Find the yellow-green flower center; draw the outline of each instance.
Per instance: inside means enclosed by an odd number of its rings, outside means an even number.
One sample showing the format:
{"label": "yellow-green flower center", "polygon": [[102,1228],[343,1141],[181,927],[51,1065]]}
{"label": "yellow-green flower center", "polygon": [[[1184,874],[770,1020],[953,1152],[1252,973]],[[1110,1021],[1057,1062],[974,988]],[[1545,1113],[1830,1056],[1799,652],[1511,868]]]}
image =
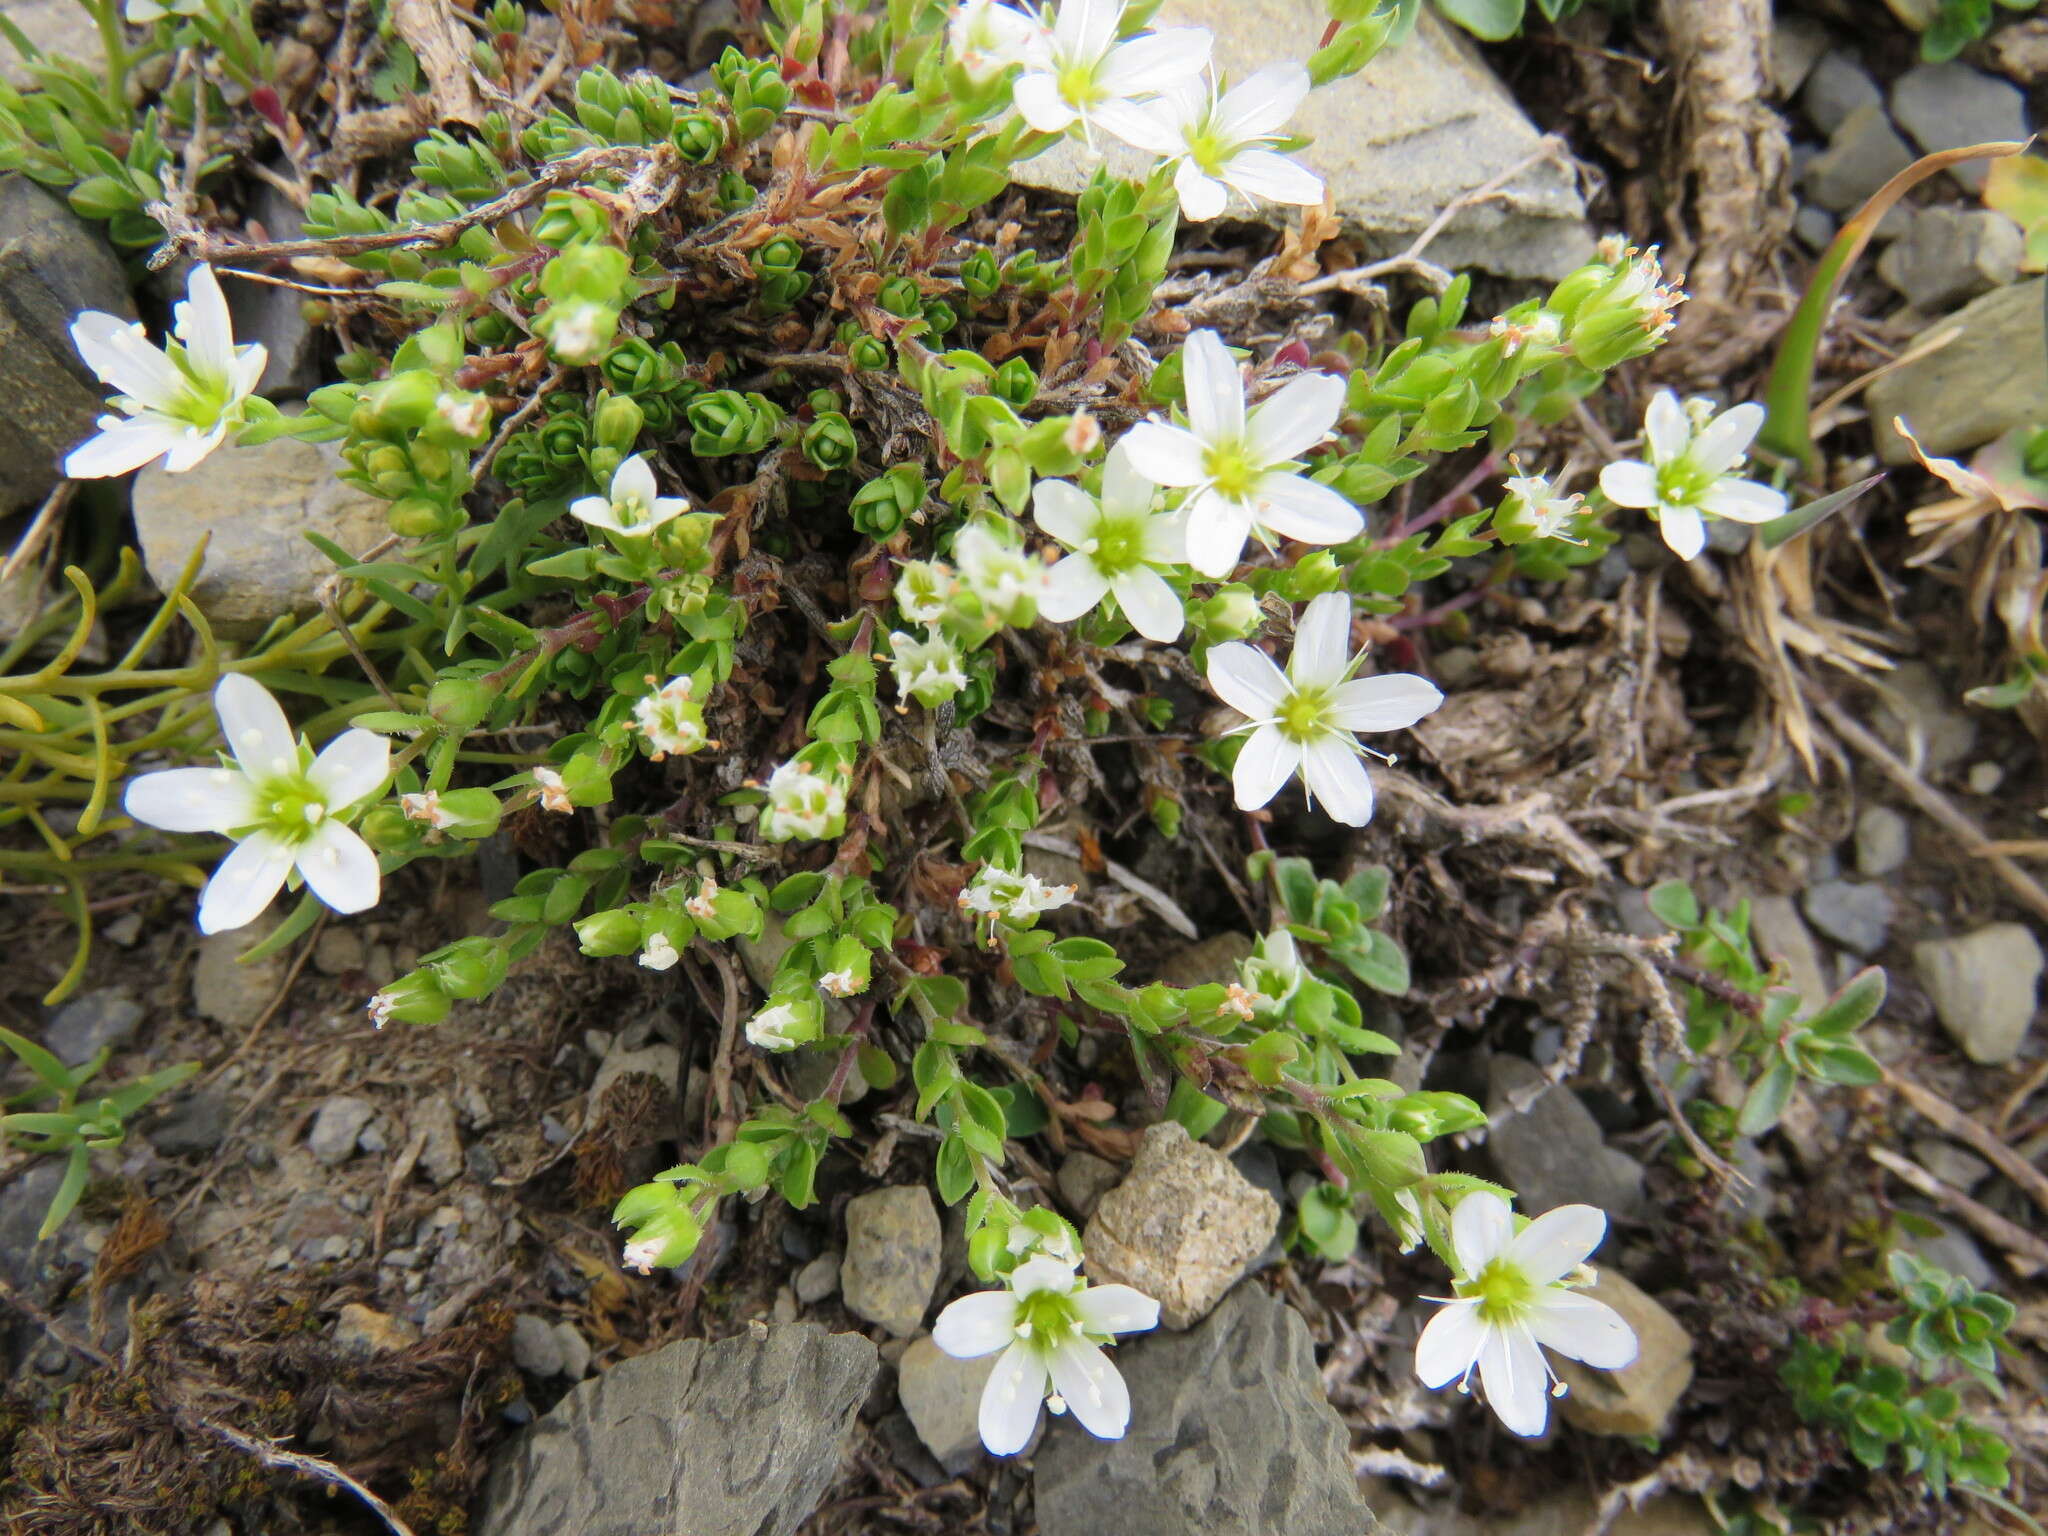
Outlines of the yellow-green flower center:
{"label": "yellow-green flower center", "polygon": [[1221,494],[1234,499],[1244,499],[1252,493],[1262,467],[1254,462],[1241,443],[1213,444],[1204,451],[1204,473]]}
{"label": "yellow-green flower center", "polygon": [[1142,565],[1144,557],[1144,518],[1104,518],[1098,525],[1090,541],[1089,556],[1096,568],[1106,576],[1120,575]]}
{"label": "yellow-green flower center", "polygon": [[1092,64],[1074,63],[1061,68],[1057,77],[1060,94],[1070,107],[1083,108],[1094,104],[1103,98],[1104,93],[1097,82],[1095,68]]}
{"label": "yellow-green flower center", "polygon": [[284,775],[264,782],[258,788],[256,798],[260,828],[285,843],[295,845],[310,838],[328,813],[325,797],[304,775]]}
{"label": "yellow-green flower center", "polygon": [[1021,1299],[1018,1311],[1016,1331],[1042,1349],[1052,1349],[1077,1327],[1069,1295],[1051,1291],[1039,1291]]}
{"label": "yellow-green flower center", "polygon": [[1461,1294],[1478,1297],[1478,1309],[1481,1319],[1491,1324],[1507,1324],[1521,1316],[1534,1298],[1538,1288],[1530,1282],[1521,1270],[1501,1258],[1489,1263],[1469,1285],[1460,1288]]}
{"label": "yellow-green flower center", "polygon": [[1189,133],[1185,142],[1190,157],[1204,173],[1213,177],[1219,176],[1232,155],[1236,147],[1206,124],[1201,128]]}
{"label": "yellow-green flower center", "polygon": [[1326,689],[1296,691],[1282,704],[1277,716],[1277,723],[1283,735],[1297,744],[1304,744],[1325,734],[1329,728],[1325,719],[1327,703]]}

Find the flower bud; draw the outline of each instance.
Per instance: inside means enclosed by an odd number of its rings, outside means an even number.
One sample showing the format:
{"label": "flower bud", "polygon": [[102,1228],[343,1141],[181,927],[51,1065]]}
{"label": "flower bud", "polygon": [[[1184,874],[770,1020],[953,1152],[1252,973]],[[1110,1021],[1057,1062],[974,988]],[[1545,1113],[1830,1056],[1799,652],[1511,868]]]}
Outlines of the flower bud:
{"label": "flower bud", "polygon": [[440,380],[431,373],[417,369],[400,372],[363,390],[350,422],[352,430],[362,437],[400,441],[416,432],[432,418],[442,388]]}
{"label": "flower bud", "polygon": [[374,1026],[380,1028],[392,1021],[420,1024],[436,1024],[445,1020],[450,1011],[450,1000],[433,975],[424,969],[416,970],[386,986],[370,999],[367,1006]]}
{"label": "flower bud", "polygon": [[371,807],[359,821],[357,830],[376,852],[394,851],[410,847],[418,840],[418,833],[399,807],[387,804]]}
{"label": "flower bud", "polygon": [[985,246],[977,246],[962,263],[960,277],[963,286],[969,295],[977,300],[986,300],[997,292],[1001,283],[1001,271],[993,253]]}
{"label": "flower bud", "polygon": [[686,161],[700,165],[707,164],[719,155],[725,144],[725,130],[716,117],[704,112],[685,113],[677,119],[671,133],[671,141]]}
{"label": "flower bud", "polygon": [[495,944],[485,939],[461,940],[442,956],[428,962],[427,967],[443,991],[451,998],[473,999],[485,996],[501,983],[508,967],[507,955]]}
{"label": "flower bud", "polygon": [[1248,638],[1259,628],[1263,617],[1256,597],[1249,588],[1240,584],[1228,584],[1217,588],[1209,598],[1190,606],[1189,615],[1191,625],[1210,643]]}
{"label": "flower bud", "polygon": [[588,914],[573,925],[583,954],[596,957],[610,957],[632,953],[640,948],[643,940],[642,925],[638,919],[622,908]]}
{"label": "flower bud", "polygon": [[835,410],[819,414],[802,433],[801,445],[806,456],[817,468],[828,472],[846,468],[858,455],[858,444],[851,423],[845,415]]}
{"label": "flower bud", "polygon": [[421,496],[407,496],[393,504],[387,513],[387,521],[393,532],[405,538],[425,539],[434,537],[443,532],[447,522],[447,507]]}
{"label": "flower bud", "polygon": [[1019,409],[1029,405],[1038,392],[1039,378],[1025,358],[1018,356],[1007,360],[997,368],[989,384],[990,392]]}
{"label": "flower bud", "polygon": [[553,304],[534,321],[534,330],[549,342],[551,353],[557,361],[570,366],[582,366],[596,361],[615,336],[620,320],[619,311],[606,304],[585,300]]}
{"label": "flower bud", "polygon": [[795,1049],[818,1039],[823,1030],[823,1005],[817,994],[807,990],[774,997],[746,1023],[745,1032],[747,1040],[759,1049],[779,1052]]}
{"label": "flower bud", "polygon": [[630,454],[646,421],[644,410],[629,396],[602,393],[591,415],[593,437],[597,443],[622,455]]}
{"label": "flower bud", "polygon": [[877,294],[877,304],[887,312],[905,319],[920,314],[921,296],[915,282],[907,276],[899,274],[884,280]]}

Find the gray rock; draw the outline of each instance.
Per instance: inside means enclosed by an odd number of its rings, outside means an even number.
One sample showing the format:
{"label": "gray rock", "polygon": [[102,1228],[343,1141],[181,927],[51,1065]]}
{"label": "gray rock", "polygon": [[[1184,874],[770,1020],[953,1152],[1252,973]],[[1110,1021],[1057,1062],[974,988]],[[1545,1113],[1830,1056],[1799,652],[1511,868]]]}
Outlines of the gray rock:
{"label": "gray rock", "polygon": [[561,1355],[562,1364],[560,1374],[566,1376],[572,1381],[580,1381],[587,1375],[592,1359],[592,1349],[579,1330],[571,1322],[559,1321],[554,1326],[553,1332]]}
{"label": "gray rock", "polygon": [[1860,813],[1855,826],[1854,843],[1858,872],[1868,878],[1881,878],[1901,868],[1911,854],[1911,823],[1901,812],[1885,805],[1870,805]]}
{"label": "gray rock", "polygon": [[1059,1194],[1078,1218],[1084,1222],[1093,1215],[1102,1198],[1122,1177],[1121,1166],[1090,1152],[1078,1150],[1064,1158],[1055,1174]]}
{"label": "gray rock", "polygon": [[[1893,118],[1923,151],[1930,153],[1989,142],[2025,140],[2029,134],[2024,94],[2010,83],[1955,61],[1917,65],[1893,82],[1889,98]],[[1979,159],[1948,167],[1948,174],[1973,193],[1982,191],[1988,171],[1988,162]]]}
{"label": "gray rock", "polygon": [[159,1154],[167,1157],[214,1151],[224,1140],[233,1109],[226,1095],[217,1089],[207,1088],[195,1091],[176,1100],[147,1131],[149,1141]]}
{"label": "gray rock", "polygon": [[984,1455],[977,1424],[981,1395],[998,1357],[994,1354],[971,1360],[956,1359],[942,1351],[928,1335],[911,1342],[898,1364],[898,1396],[920,1440],[949,1475],[957,1476],[971,1469]]}
{"label": "gray rock", "polygon": [[1985,52],[1990,63],[2020,86],[2033,86],[2048,78],[2048,18],[2015,22],[1997,29],[1986,41]]}
{"label": "gray rock", "polygon": [[1915,1139],[1912,1145],[1914,1158],[1930,1172],[1954,1187],[1968,1191],[1990,1174],[1993,1168],[1987,1161],[1941,1138],[1924,1136]]}
{"label": "gray rock", "polygon": [[312,964],[322,975],[337,976],[362,971],[366,966],[368,957],[367,946],[362,936],[351,927],[335,924],[323,928],[314,946]]}
{"label": "gray rock", "polygon": [[[318,335],[303,313],[308,297],[291,288],[228,277],[222,284],[237,342],[259,342],[266,347],[266,363],[256,391],[273,399],[302,398],[320,383]],[[298,239],[304,235],[303,215],[285,194],[267,183],[262,183],[251,216],[261,224],[264,238],[273,241]]]}
{"label": "gray rock", "polygon": [[1588,1203],[1606,1210],[1614,1219],[1629,1219],[1642,1204],[1643,1168],[1626,1154],[1607,1146],[1598,1122],[1575,1093],[1563,1085],[1553,1084],[1533,1064],[1513,1056],[1495,1055],[1489,1066],[1489,1111],[1491,1122],[1486,1143],[1502,1179],[1520,1195],[1519,1210],[1535,1216],[1562,1204]]}
{"label": "gray rock", "polygon": [[[1426,10],[1409,42],[1385,52],[1362,72],[1314,93],[1289,126],[1315,140],[1301,158],[1327,179],[1340,217],[1362,231],[1368,255],[1389,255],[1406,248],[1452,201],[1531,158],[1542,138],[1465,37]],[[1572,176],[1562,165],[1543,161],[1512,176],[1501,197],[1460,212],[1431,246],[1429,260],[1453,269],[1476,267],[1510,277],[1559,278],[1591,257],[1593,242]],[[1305,60],[1317,49],[1327,23],[1322,10],[1295,0],[1167,0],[1154,25],[1201,24],[1215,32],[1216,67],[1238,79],[1267,63]],[[1092,166],[1082,145],[1070,140],[1016,168],[1022,184],[1072,193],[1084,184]],[[1112,170],[1143,166],[1145,156],[1110,154]]]}
{"label": "gray rock", "polygon": [[[135,311],[121,264],[107,243],[59,199],[20,175],[0,175],[0,393],[8,408],[0,414],[0,515],[39,500],[58,483],[62,455],[92,433],[104,406],[102,386],[79,357],[68,335],[69,324],[80,311],[95,309],[134,319]],[[88,20],[72,0],[42,0],[52,11],[65,10]],[[12,50],[0,42],[0,54],[12,58]]]}
{"label": "gray rock", "polygon": [[1801,902],[1807,918],[1820,933],[1858,954],[1866,957],[1882,947],[1892,919],[1892,902],[1889,890],[1882,884],[1829,880],[1815,885],[1805,892]]}
{"label": "gray rock", "polygon": [[1892,177],[1909,166],[1916,157],[1903,138],[1894,129],[1880,104],[1872,103],[1855,109],[1832,136],[1828,147],[1808,165],[1803,181],[1806,196],[1813,202],[1835,213],[1846,213],[1860,206]]}
{"label": "gray rock", "polygon": [[816,1305],[837,1292],[840,1286],[842,1260],[840,1254],[827,1252],[808,1262],[797,1272],[792,1283],[793,1291],[798,1301],[804,1305]]}
{"label": "gray rock", "polygon": [[463,1152],[453,1104],[444,1096],[436,1094],[421,1101],[411,1110],[411,1129],[415,1135],[425,1133],[416,1166],[436,1186],[446,1185],[461,1173],[464,1166]]}
{"label": "gray rock", "polygon": [[1947,681],[1923,661],[1904,662],[1887,675],[1888,687],[1881,696],[1887,706],[1875,714],[1873,723],[1881,736],[1916,768],[1930,777],[1945,775],[1973,753],[1979,736],[1979,721],[1960,705],[1961,686]]}
{"label": "gray rock", "polygon": [[921,1326],[941,1269],[942,1229],[929,1194],[924,1185],[903,1185],[876,1190],[849,1201],[846,1211],[847,1244],[839,1280],[847,1307],[857,1315],[882,1326],[898,1337],[909,1337]]}
{"label": "gray rock", "polygon": [[1831,138],[1855,112],[1867,106],[1882,105],[1882,91],[1867,71],[1851,56],[1837,49],[1825,54],[1812,69],[1805,83],[1801,104],[1808,118],[1821,134]]}
{"label": "gray rock", "polygon": [[1161,1302],[1163,1324],[1170,1329],[1187,1329],[1205,1317],[1274,1237],[1281,1209],[1272,1195],[1252,1184],[1221,1152],[1191,1139],[1177,1120],[1148,1126],[1127,1178],[1103,1197],[1086,1227],[1083,1243],[1087,1273],[1099,1282],[1128,1284]]}
{"label": "gray rock", "polygon": [[1348,1431],[1325,1397],[1307,1327],[1292,1308],[1249,1282],[1236,1288],[1199,1327],[1185,1333],[1142,1336],[1117,1348],[1114,1358],[1129,1387],[1133,1418],[1123,1439],[1099,1442],[1065,1416],[1052,1422],[1034,1467],[1034,1500],[1042,1536],[1233,1536],[1285,1532],[1289,1536],[1378,1536],[1382,1529],[1357,1491],[1351,1466]]}
{"label": "gray rock", "polygon": [[347,1161],[355,1152],[359,1136],[375,1114],[374,1106],[359,1097],[339,1095],[325,1100],[316,1112],[307,1136],[307,1145],[314,1158],[324,1166],[335,1167]]}
{"label": "gray rock", "polygon": [[68,1066],[79,1066],[103,1049],[115,1050],[129,1042],[145,1014],[143,1008],[124,990],[104,988],[79,994],[62,1005],[46,1024],[42,1043]]}
{"label": "gray rock", "polygon": [[856,1334],[829,1335],[805,1324],[730,1337],[712,1345],[690,1339],[619,1363],[576,1388],[501,1454],[486,1486],[475,1531],[484,1536],[792,1536],[837,1476],[844,1442],[880,1365],[874,1345]]}
{"label": "gray rock", "polygon": [[387,536],[387,503],[337,479],[342,462],[337,447],[281,438],[256,447],[222,446],[207,458],[203,469],[174,474],[155,464],[138,471],[132,495],[136,530],[147,570],[160,587],[170,586],[203,535],[212,537],[191,596],[216,629],[231,637],[247,637],[283,615],[316,609],[320,584],[333,572],[332,564],[303,535],[316,532],[358,556]]}
{"label": "gray rock", "polygon": [[284,982],[288,969],[288,955],[276,954],[245,964],[239,958],[267,936],[275,926],[269,918],[261,918],[246,928],[212,935],[200,940],[193,971],[193,1003],[201,1014],[231,1029],[246,1029],[262,1016]]}
{"label": "gray rock", "polygon": [[1960,329],[1956,340],[1877,377],[1867,393],[1880,456],[1890,465],[1912,464],[1911,450],[1890,422],[1902,415],[1930,455],[1959,456],[2017,427],[2048,419],[2048,328],[2043,322],[2044,279],[2037,279],[1992,290],[1949,317],[1933,322],[1916,342],[1936,330]]}
{"label": "gray rock", "polygon": [[1835,216],[1825,209],[1810,205],[1801,205],[1794,218],[1793,232],[1803,245],[1817,253],[1825,249],[1835,238],[1838,226]]}
{"label": "gray rock", "polygon": [[1935,1236],[1921,1236],[1908,1232],[1906,1243],[1925,1261],[1966,1279],[1975,1287],[1981,1289],[2000,1289],[2000,1275],[1984,1255],[1976,1240],[1958,1226],[1940,1217],[1921,1211],[1916,1214],[1936,1228]]}
{"label": "gray rock", "polygon": [[1924,941],[1914,947],[1915,968],[1944,1026],[1971,1060],[1992,1066],[2012,1062],[2035,1016],[2043,953],[2034,933],[2024,925],[2008,922],[1988,925],[1964,936]]}
{"label": "gray rock", "polygon": [[1632,1437],[1663,1434],[1670,1415],[1693,1379],[1693,1343],[1687,1330],[1660,1303],[1615,1271],[1596,1266],[1596,1283],[1582,1293],[1609,1305],[1627,1321],[1637,1336],[1640,1351],[1635,1362],[1619,1371],[1597,1370],[1574,1361],[1553,1357],[1559,1378],[1570,1389],[1563,1401],[1563,1414],[1575,1427],[1591,1433]]}
{"label": "gray rock", "polygon": [[1987,209],[1968,211],[1940,205],[1916,210],[1906,235],[1883,252],[1876,265],[1880,277],[1923,313],[1943,312],[2018,278],[2026,240],[2019,225],[2003,213]]}
{"label": "gray rock", "polygon": [[[3,13],[42,53],[69,58],[99,73],[105,64],[104,46],[91,12],[73,0],[7,0]],[[5,40],[0,40],[0,81],[21,89],[36,83],[25,62]]]}
{"label": "gray rock", "polygon": [[1808,15],[1781,15],[1774,18],[1770,49],[1770,69],[1773,87],[1781,99],[1789,100],[1796,94],[1828,47],[1829,35],[1824,25]]}
{"label": "gray rock", "polygon": [[543,1378],[556,1376],[564,1372],[566,1362],[559,1338],[551,1320],[532,1314],[518,1314],[513,1320],[511,1346],[514,1362],[522,1370]]}

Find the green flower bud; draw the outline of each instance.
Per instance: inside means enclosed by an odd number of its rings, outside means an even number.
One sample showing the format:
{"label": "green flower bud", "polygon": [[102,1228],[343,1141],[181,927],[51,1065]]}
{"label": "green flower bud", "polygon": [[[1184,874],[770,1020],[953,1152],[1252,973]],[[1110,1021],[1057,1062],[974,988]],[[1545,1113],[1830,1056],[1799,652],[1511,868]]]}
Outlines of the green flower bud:
{"label": "green flower bud", "polygon": [[1210,597],[1192,605],[1188,611],[1192,627],[1209,643],[1246,639],[1258,630],[1263,618],[1256,596],[1248,587],[1240,584],[1229,584],[1217,588]]}
{"label": "green flower bud", "polygon": [[992,251],[985,247],[978,247],[963,261],[960,273],[960,280],[967,293],[976,300],[987,300],[997,292],[1001,285],[1001,271]]}
{"label": "green flower bud", "polygon": [[396,805],[382,804],[368,810],[359,821],[357,830],[375,851],[383,852],[409,848],[418,840],[417,830]]}
{"label": "green flower bud", "polygon": [[715,194],[717,203],[722,212],[730,213],[739,211],[751,205],[756,200],[756,193],[749,183],[737,172],[725,172],[719,177]]}
{"label": "green flower bud", "polygon": [[954,328],[958,321],[957,313],[950,304],[942,300],[933,300],[923,305],[922,316],[934,336],[942,336]]}
{"label": "green flower bud", "polygon": [[719,154],[725,143],[725,131],[718,119],[708,112],[685,113],[677,119],[671,135],[671,141],[686,161],[695,164],[707,164]]}
{"label": "green flower bud", "polygon": [[436,1024],[445,1020],[450,1011],[450,1000],[433,975],[425,969],[418,969],[386,986],[370,999],[368,1006],[374,1027],[380,1028],[392,1021],[420,1024]]}
{"label": "green flower bud", "polygon": [[387,522],[393,532],[405,538],[428,539],[442,536],[460,527],[463,515],[445,504],[414,494],[394,503],[387,513]]}
{"label": "green flower bud", "polygon": [[787,235],[775,237],[754,250],[751,260],[757,274],[783,273],[795,271],[801,266],[804,254],[802,244]]}
{"label": "green flower bud", "polygon": [[427,966],[443,992],[451,998],[474,999],[487,995],[503,981],[508,965],[507,955],[494,943],[485,939],[465,939],[450,947],[448,952],[428,961]]}
{"label": "green flower bud", "polygon": [[891,535],[921,506],[928,488],[916,465],[904,464],[869,482],[851,499],[849,514],[856,528],[870,537],[880,539]]}
{"label": "green flower bud", "polygon": [[593,434],[598,444],[622,456],[630,454],[645,424],[645,412],[633,399],[604,392],[600,395],[591,415]]}
{"label": "green flower bud", "polygon": [[858,446],[851,423],[846,416],[836,411],[830,411],[820,415],[807,426],[801,438],[801,445],[806,456],[819,469],[827,471],[839,470],[851,464],[857,456]]}
{"label": "green flower bud", "polygon": [[443,826],[455,836],[472,840],[490,836],[496,831],[502,816],[502,804],[495,794],[483,787],[443,792],[439,797],[439,809]]}
{"label": "green flower bud", "polygon": [[554,248],[571,248],[584,243],[602,241],[609,232],[609,217],[605,209],[591,199],[560,190],[550,193],[542,212],[533,225],[531,235],[536,244]]}
{"label": "green flower bud", "polygon": [[879,337],[863,333],[859,335],[848,344],[847,353],[850,363],[857,369],[868,371],[878,370],[888,367],[890,360],[890,350],[888,344]]}
{"label": "green flower bud", "polygon": [[701,457],[762,452],[773,438],[782,419],[781,409],[759,394],[722,390],[700,395],[690,401],[685,411],[693,429],[691,452]]}
{"label": "green flower bud", "polygon": [[533,329],[550,343],[551,353],[557,361],[572,366],[581,366],[597,361],[616,335],[621,316],[618,310],[604,304],[583,299],[554,303],[533,322]]}
{"label": "green flower bud", "polygon": [[877,294],[877,302],[882,309],[891,314],[906,318],[918,315],[921,310],[922,299],[916,284],[910,277],[898,274],[887,279],[881,284]]}
{"label": "green flower bud", "polygon": [[624,250],[611,244],[585,243],[568,247],[552,258],[542,272],[539,285],[544,296],[558,301],[581,300],[603,304],[615,304],[624,299],[632,261]]}
{"label": "green flower bud", "polygon": [[1027,407],[1036,396],[1039,384],[1038,376],[1025,358],[1017,356],[1007,360],[997,368],[989,386],[991,392],[1019,409]]}
{"label": "green flower bud", "polygon": [[612,909],[590,914],[577,920],[574,926],[582,953],[595,957],[611,957],[637,952],[642,944],[642,925],[638,919],[624,909]]}
{"label": "green flower bud", "polygon": [[414,369],[398,373],[363,390],[350,421],[351,430],[361,437],[398,442],[418,432],[433,416],[442,388],[440,380],[426,370]]}
{"label": "green flower bud", "polygon": [[307,398],[308,407],[318,415],[333,423],[344,425],[349,422],[356,408],[360,392],[357,386],[349,383],[340,383],[315,389]]}
{"label": "green flower bud", "polygon": [[975,1231],[969,1240],[969,1263],[976,1275],[984,1280],[994,1280],[998,1271],[998,1266],[1007,1255],[1004,1232],[995,1226],[983,1226]]}

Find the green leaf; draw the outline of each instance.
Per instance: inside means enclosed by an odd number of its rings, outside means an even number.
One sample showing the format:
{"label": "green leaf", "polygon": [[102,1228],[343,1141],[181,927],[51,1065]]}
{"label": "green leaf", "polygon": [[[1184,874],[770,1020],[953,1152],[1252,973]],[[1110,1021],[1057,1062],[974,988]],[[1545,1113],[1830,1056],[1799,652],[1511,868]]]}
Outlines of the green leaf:
{"label": "green leaf", "polygon": [[965,1143],[959,1137],[948,1137],[941,1145],[935,1162],[934,1179],[942,1199],[948,1206],[956,1204],[974,1189],[976,1182],[971,1154]]}
{"label": "green leaf", "polygon": [[1823,1081],[1842,1086],[1859,1087],[1872,1086],[1884,1080],[1883,1068],[1871,1056],[1853,1045],[1836,1042],[1813,1041],[1806,1049],[1810,1070]]}
{"label": "green leaf", "polygon": [[25,1066],[54,1093],[64,1097],[76,1090],[77,1078],[53,1054],[44,1047],[0,1026],[0,1041],[20,1059]]}
{"label": "green leaf", "polygon": [[1386,865],[1373,865],[1358,870],[1343,885],[1343,890],[1357,908],[1357,921],[1370,924],[1383,914],[1387,905],[1391,884],[1391,871]]}
{"label": "green leaf", "polygon": [[1759,527],[1759,535],[1766,549],[1776,549],[1853,503],[1886,477],[1880,472],[1809,503]]}
{"label": "green leaf", "polygon": [[1700,927],[1701,911],[1696,897],[1689,885],[1678,879],[1654,885],[1647,894],[1647,903],[1652,913],[1668,926],[1681,931],[1690,931]]}
{"label": "green leaf", "polygon": [[90,1151],[80,1144],[71,1150],[63,1178],[49,1205],[38,1233],[38,1240],[46,1240],[56,1233],[76,1205],[85,1189],[89,1172]]}
{"label": "green leaf", "polygon": [[1737,1128],[1740,1135],[1756,1137],[1773,1127],[1782,1115],[1797,1082],[1797,1074],[1791,1062],[1781,1054],[1774,1054],[1769,1067],[1747,1093],[1738,1118]]}
{"label": "green leaf", "polygon": [[1200,1139],[1219,1123],[1227,1111],[1227,1106],[1203,1093],[1184,1077],[1176,1081],[1167,1105],[1168,1114],[1185,1128],[1191,1138]]}
{"label": "green leaf", "polygon": [[1839,1040],[1874,1017],[1884,1002],[1887,990],[1887,978],[1882,968],[1872,966],[1860,971],[1839,989],[1805,1024],[1815,1034]]}
{"label": "green leaf", "polygon": [[1396,941],[1379,929],[1367,929],[1363,945],[1331,952],[1358,980],[1376,991],[1393,996],[1404,996],[1410,985],[1410,969],[1406,954]]}

